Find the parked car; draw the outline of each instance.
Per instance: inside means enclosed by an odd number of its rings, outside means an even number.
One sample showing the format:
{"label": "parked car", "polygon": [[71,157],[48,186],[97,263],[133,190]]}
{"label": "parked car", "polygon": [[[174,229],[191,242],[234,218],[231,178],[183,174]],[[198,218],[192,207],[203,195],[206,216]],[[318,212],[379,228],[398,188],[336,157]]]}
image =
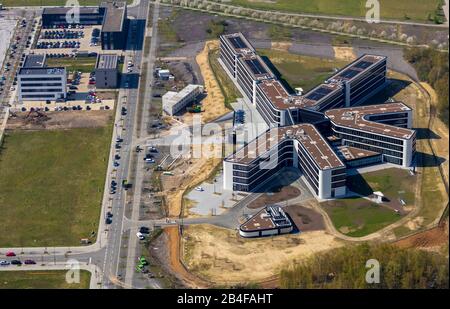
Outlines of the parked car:
{"label": "parked car", "polygon": [[24,261],[24,264],[28,265],[32,265],[37,263],[33,260],[28,259]]}
{"label": "parked car", "polygon": [[142,234],[148,234],[150,233],[150,229],[148,227],[142,226],[141,228],[140,226],[139,232]]}
{"label": "parked car", "polygon": [[10,265],[10,262],[5,260],[1,260],[0,262],[0,266],[6,266]]}
{"label": "parked car", "polygon": [[137,236],[139,240],[144,240],[145,239],[145,235],[143,233],[139,232],[137,232],[136,235]]}
{"label": "parked car", "polygon": [[12,260],[11,263],[13,265],[22,265],[22,262],[19,260]]}
{"label": "parked car", "polygon": [[13,257],[17,255],[12,251],[8,251],[5,255],[8,257]]}

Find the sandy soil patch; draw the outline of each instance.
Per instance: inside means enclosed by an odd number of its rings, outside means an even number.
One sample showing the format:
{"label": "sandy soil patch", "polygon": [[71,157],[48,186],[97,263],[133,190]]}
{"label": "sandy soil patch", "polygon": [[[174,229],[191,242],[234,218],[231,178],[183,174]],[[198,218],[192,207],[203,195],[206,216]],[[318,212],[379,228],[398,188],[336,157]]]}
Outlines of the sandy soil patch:
{"label": "sandy soil patch", "polygon": [[40,116],[35,113],[21,112],[13,114],[9,119],[7,123],[7,130],[40,130],[44,129],[51,130],[81,128],[86,128],[103,127],[109,123],[114,116],[114,110],[110,110],[108,111],[78,111],[56,112],[41,112],[42,116]]}
{"label": "sandy soil patch", "polygon": [[356,59],[356,56],[352,47],[343,47],[333,46],[335,57],[337,59],[348,61],[352,61]]}
{"label": "sandy soil patch", "polygon": [[424,219],[423,217],[417,217],[409,221],[405,224],[409,229],[413,231],[418,229],[422,226]]}
{"label": "sandy soil patch", "polygon": [[218,83],[214,76],[214,74],[209,64],[208,57],[210,50],[219,49],[219,40],[214,40],[212,41],[207,41],[203,50],[203,51],[196,56],[196,61],[198,64],[205,83],[205,89],[207,92],[207,96],[202,102],[204,112],[202,112],[202,123],[206,123],[219,117],[229,112],[230,110],[226,108],[224,104],[225,100]]}
{"label": "sandy soil patch", "polygon": [[290,42],[272,42],[271,47],[271,49],[283,51],[288,52],[293,43]]}
{"label": "sandy soil patch", "polygon": [[448,245],[449,238],[448,221],[446,221],[445,224],[429,230],[411,236],[396,242],[395,244],[402,248],[428,248],[435,249],[436,247],[440,247],[447,244]]}
{"label": "sandy soil patch", "polygon": [[216,284],[234,284],[264,281],[278,274],[281,268],[293,262],[304,259],[318,252],[339,247],[343,244],[324,231],[315,231],[289,235],[285,235],[269,238],[247,239],[242,238],[234,231],[206,225],[198,225],[186,227],[182,241],[182,255],[186,266],[191,272]]}

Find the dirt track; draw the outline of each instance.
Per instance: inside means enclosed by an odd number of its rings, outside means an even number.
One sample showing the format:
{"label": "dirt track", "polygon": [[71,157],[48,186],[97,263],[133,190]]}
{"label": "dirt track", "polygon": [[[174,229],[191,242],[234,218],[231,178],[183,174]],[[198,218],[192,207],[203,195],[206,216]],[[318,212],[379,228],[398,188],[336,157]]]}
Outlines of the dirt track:
{"label": "dirt track", "polygon": [[111,110],[107,111],[77,111],[55,112],[49,112],[43,113],[44,117],[38,117],[34,112],[28,116],[28,112],[20,113],[16,113],[16,115],[9,118],[6,129],[9,130],[55,130],[62,129],[85,128],[103,127],[111,121],[114,115],[114,111]]}

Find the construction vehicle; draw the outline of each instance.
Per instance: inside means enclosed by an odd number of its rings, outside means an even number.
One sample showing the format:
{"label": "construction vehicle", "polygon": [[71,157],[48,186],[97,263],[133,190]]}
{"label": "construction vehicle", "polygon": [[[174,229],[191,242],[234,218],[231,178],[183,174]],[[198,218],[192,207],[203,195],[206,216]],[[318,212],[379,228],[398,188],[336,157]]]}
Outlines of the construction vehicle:
{"label": "construction vehicle", "polygon": [[200,113],[204,110],[202,110],[202,106],[197,104],[193,105],[192,107],[188,107],[187,110],[188,112],[193,113]]}

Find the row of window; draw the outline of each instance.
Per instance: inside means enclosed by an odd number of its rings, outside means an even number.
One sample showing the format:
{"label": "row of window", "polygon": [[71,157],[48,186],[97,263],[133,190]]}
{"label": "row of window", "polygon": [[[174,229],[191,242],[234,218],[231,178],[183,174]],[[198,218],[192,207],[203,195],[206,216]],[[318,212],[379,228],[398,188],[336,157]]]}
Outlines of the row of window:
{"label": "row of window", "polygon": [[[403,140],[391,138],[383,135],[379,135],[358,130],[340,127],[333,125],[332,127],[335,132],[339,134],[339,133],[343,133],[355,136],[366,138],[377,141],[381,141],[387,143],[395,145],[403,145]],[[350,140],[353,137],[349,137]]]}
{"label": "row of window", "polygon": [[64,92],[64,90],[60,88],[52,89],[54,88],[50,89],[51,88],[46,89],[42,88],[38,89],[25,89],[21,88],[21,92],[24,93],[36,93],[51,92],[55,92],[57,93]]}
{"label": "row of window", "polygon": [[61,87],[64,85],[61,83],[22,83],[20,84],[22,88],[27,87],[38,87],[49,86],[47,87],[54,86]]}
{"label": "row of window", "polygon": [[45,77],[33,78],[21,77],[20,80],[21,82],[28,81],[61,81],[63,80],[63,77]]}

